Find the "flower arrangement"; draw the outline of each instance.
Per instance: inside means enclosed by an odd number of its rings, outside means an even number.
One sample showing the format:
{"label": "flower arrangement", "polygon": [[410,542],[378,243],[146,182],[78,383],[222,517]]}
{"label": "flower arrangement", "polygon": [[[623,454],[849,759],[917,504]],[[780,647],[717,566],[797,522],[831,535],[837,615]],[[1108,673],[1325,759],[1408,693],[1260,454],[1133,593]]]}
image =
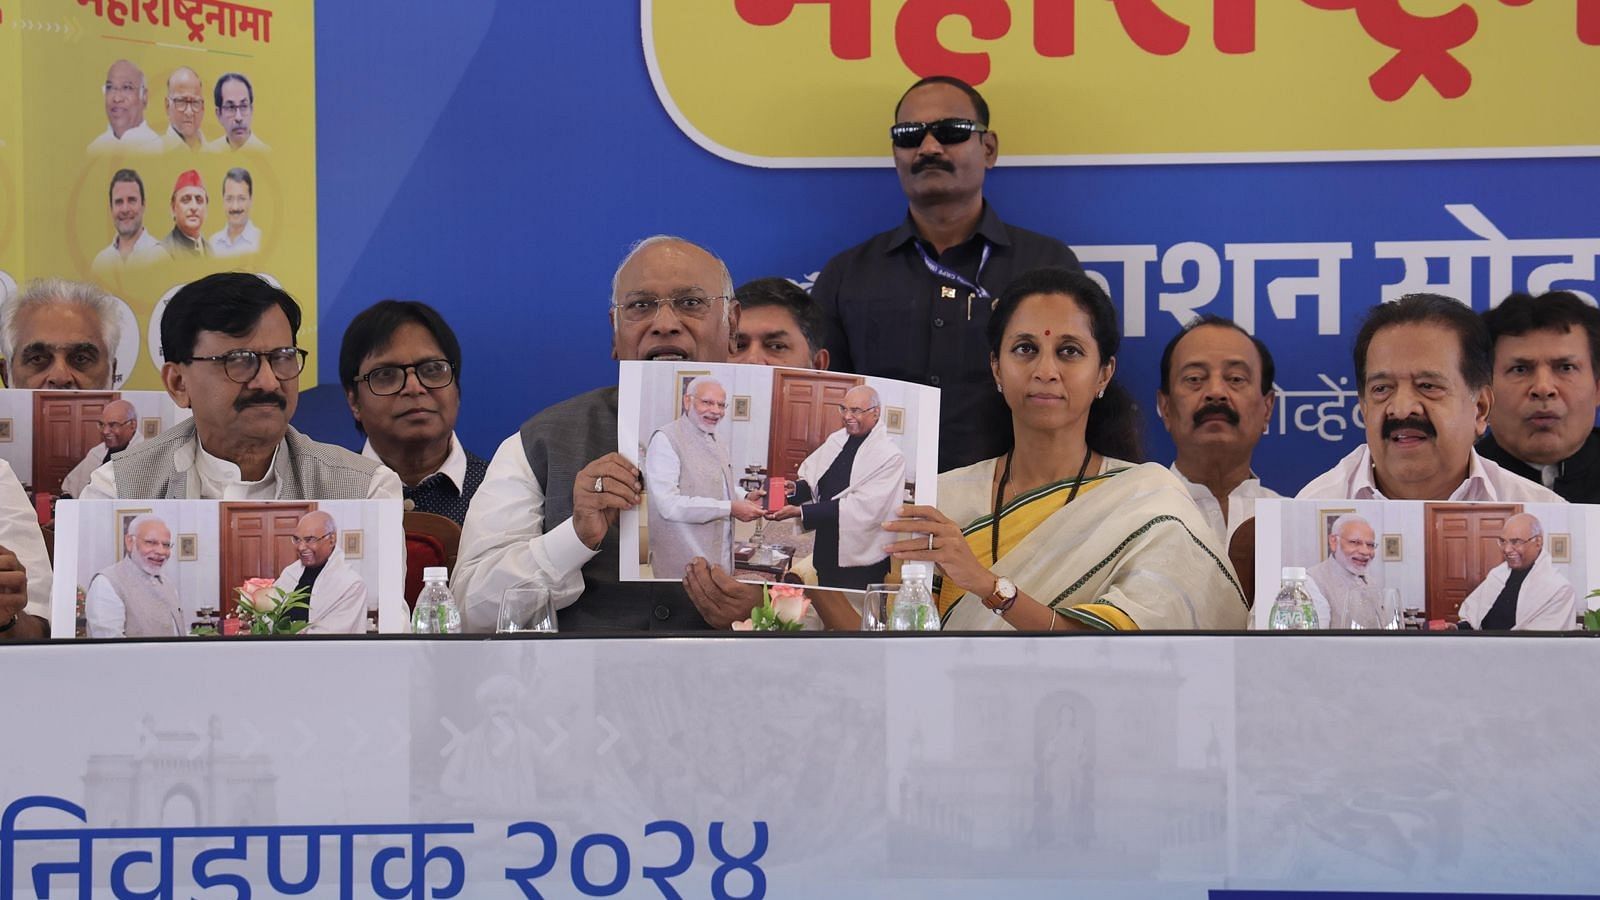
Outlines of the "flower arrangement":
{"label": "flower arrangement", "polygon": [[750,618],[733,624],[732,629],[739,631],[797,631],[802,629],[804,618],[811,605],[800,586],[788,584],[771,584],[764,586],[762,603],[752,609]]}
{"label": "flower arrangement", "polygon": [[255,635],[294,634],[304,629],[308,622],[290,620],[290,612],[297,609],[309,609],[309,592],[303,589],[288,591],[274,587],[274,579],[257,577],[246,580],[237,590],[236,616],[239,622],[238,632]]}

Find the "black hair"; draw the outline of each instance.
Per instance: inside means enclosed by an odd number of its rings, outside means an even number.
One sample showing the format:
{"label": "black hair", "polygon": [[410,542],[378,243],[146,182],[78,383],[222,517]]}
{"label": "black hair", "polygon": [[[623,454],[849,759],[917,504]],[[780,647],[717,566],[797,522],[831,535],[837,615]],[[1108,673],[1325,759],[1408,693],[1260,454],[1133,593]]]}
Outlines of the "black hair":
{"label": "black hair", "polygon": [[[462,354],[459,341],[453,330],[436,310],[421,301],[385,299],[360,312],[347,327],[343,335],[339,359],[339,379],[346,390],[355,390],[361,362],[370,355],[388,348],[395,332],[403,325],[413,322],[428,331],[455,372],[455,385],[459,393]],[[358,419],[355,423],[358,432],[366,433]]]}
{"label": "black hair", "polygon": [[1190,321],[1165,345],[1160,362],[1160,392],[1165,395],[1170,393],[1170,364],[1177,345],[1188,334],[1201,327],[1210,326],[1224,327],[1234,330],[1250,339],[1258,353],[1261,363],[1261,392],[1263,396],[1272,391],[1275,378],[1275,363],[1269,350],[1261,340],[1230,319],[1214,314],[1203,314]]}
{"label": "black hair", "polygon": [[240,167],[229,168],[223,179],[224,192],[227,181],[234,181],[244,183],[247,187],[248,191],[253,198],[253,182],[251,174],[247,169]]}
{"label": "black hair", "polygon": [[[1006,328],[1017,309],[1026,298],[1038,295],[1061,294],[1071,297],[1088,316],[1102,366],[1115,358],[1120,346],[1120,334],[1115,308],[1103,288],[1083,272],[1055,267],[1033,269],[1019,276],[1009,284],[998,299],[987,324],[987,335],[993,360],[999,358]],[[1086,442],[1091,449],[1105,456],[1137,463],[1143,461],[1141,412],[1131,395],[1114,379],[1105,387],[1104,394],[1091,402],[1086,428]]]}
{"label": "black hair", "polygon": [[161,343],[163,356],[167,362],[186,363],[193,361],[195,344],[200,331],[215,331],[234,337],[243,337],[256,327],[265,313],[275,306],[283,311],[289,322],[292,337],[296,338],[301,321],[301,309],[289,294],[254,274],[234,272],[215,273],[187,284],[174,293],[161,318]]}
{"label": "black hair", "polygon": [[138,187],[141,204],[145,203],[145,191],[142,179],[135,170],[124,168],[116,171],[113,176],[108,187],[108,204],[114,201],[114,188],[119,183],[134,183]]}
{"label": "black hair", "polygon": [[1366,357],[1370,343],[1377,332],[1384,328],[1414,324],[1430,324],[1439,326],[1455,333],[1460,345],[1460,374],[1469,389],[1476,390],[1490,385],[1492,370],[1492,345],[1487,328],[1480,317],[1465,304],[1450,297],[1431,293],[1411,293],[1391,302],[1379,303],[1369,311],[1358,333],[1353,353],[1358,391],[1364,394],[1367,374]]}
{"label": "black hair", "polygon": [[1565,332],[1573,328],[1581,329],[1587,337],[1591,364],[1591,376],[1600,377],[1600,311],[1569,291],[1550,291],[1536,298],[1526,293],[1513,293],[1498,306],[1481,315],[1493,343],[1503,336],[1519,336],[1538,331]]}
{"label": "black hair", "polygon": [[923,77],[915,83],[903,93],[895,105],[894,112],[897,119],[899,110],[908,95],[919,88],[931,84],[941,84],[955,87],[967,95],[974,107],[977,122],[987,127],[990,120],[990,112],[988,104],[976,88],[963,80],[952,76],[942,75]]}
{"label": "black hair", "polygon": [[228,81],[239,81],[247,88],[247,101],[253,105],[253,88],[248,78],[242,74],[235,72],[229,72],[220,76],[214,84],[214,105],[219,114],[223,105],[222,88]]}
{"label": "black hair", "polygon": [[735,295],[741,307],[746,310],[763,307],[778,307],[790,313],[795,320],[812,356],[823,348],[820,338],[825,326],[821,309],[806,291],[787,279],[780,277],[768,277],[751,280],[737,288]]}

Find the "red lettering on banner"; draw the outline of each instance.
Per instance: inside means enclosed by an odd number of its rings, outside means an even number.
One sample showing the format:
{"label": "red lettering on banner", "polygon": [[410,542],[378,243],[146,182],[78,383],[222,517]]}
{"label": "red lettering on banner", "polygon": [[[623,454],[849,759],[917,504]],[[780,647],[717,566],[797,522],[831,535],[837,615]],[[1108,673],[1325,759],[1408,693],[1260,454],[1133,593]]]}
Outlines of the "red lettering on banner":
{"label": "red lettering on banner", "polygon": [[1578,0],[1576,28],[1578,38],[1584,44],[1594,46],[1600,46],[1600,0]]}
{"label": "red lettering on banner", "polygon": [[[1303,0],[1307,5],[1324,10],[1354,10],[1361,26],[1373,39],[1398,53],[1369,77],[1369,83],[1375,95],[1383,100],[1392,102],[1401,98],[1421,79],[1426,79],[1444,99],[1453,99],[1464,95],[1471,86],[1471,72],[1449,52],[1467,43],[1476,34],[1478,21],[1476,12],[1464,3],[1439,16],[1419,16],[1405,11],[1398,0]],[[1527,0],[1500,0],[1508,5],[1524,5]]]}
{"label": "red lettering on banner", "polygon": [[1034,0],[1033,13],[1034,34],[1033,41],[1035,51],[1047,59],[1071,56],[1075,51],[1075,0]]}
{"label": "red lettering on banner", "polygon": [[1175,54],[1185,46],[1190,30],[1189,26],[1172,17],[1157,6],[1153,0],[1111,0],[1124,30],[1137,46],[1149,53],[1162,56]]}
{"label": "red lettering on banner", "polygon": [[171,27],[174,19],[187,28],[189,42],[204,42],[207,25],[214,26],[217,34],[232,38],[245,31],[257,42],[270,43],[270,21],[273,11],[220,0],[78,0],[80,7],[93,6],[94,14],[116,27],[124,27],[128,21],[139,22],[143,20],[150,24]]}
{"label": "red lettering on banner", "polygon": [[901,58],[912,72],[921,77],[933,75],[951,75],[976,86],[988,78],[991,67],[989,54],[952,51],[939,43],[938,27],[946,17],[957,16],[968,19],[973,37],[980,40],[993,40],[1002,37],[1009,31],[1011,20],[1009,4],[1003,0],[909,0],[901,9],[895,24],[896,45]]}
{"label": "red lettering on banner", "polygon": [[752,25],[767,26],[780,24],[788,18],[796,6],[803,3],[828,5],[830,49],[836,58],[850,60],[867,59],[871,51],[871,0],[735,0],[735,10],[744,21]]}
{"label": "red lettering on banner", "polygon": [[1222,52],[1232,54],[1247,54],[1255,51],[1256,35],[1256,0],[1215,0],[1213,15],[1213,42],[1216,48]]}

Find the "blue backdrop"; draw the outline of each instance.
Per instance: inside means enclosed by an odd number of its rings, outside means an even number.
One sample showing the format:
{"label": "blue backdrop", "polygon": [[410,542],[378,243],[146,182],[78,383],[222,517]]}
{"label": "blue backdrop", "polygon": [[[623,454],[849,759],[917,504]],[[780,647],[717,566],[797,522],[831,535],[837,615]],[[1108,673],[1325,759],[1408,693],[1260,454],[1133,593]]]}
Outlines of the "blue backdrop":
{"label": "blue backdrop", "polygon": [[[426,300],[444,311],[466,347],[460,437],[485,457],[530,414],[560,399],[615,380],[605,313],[612,270],[632,239],[664,230],[702,242],[726,258],[737,282],[774,273],[804,280],[834,253],[898,222],[905,206],[886,153],[883,170],[762,170],[726,162],[695,146],[666,116],[645,70],[637,3],[533,3],[460,0],[448,5],[394,0],[377,26],[367,5],[320,2],[317,11],[322,386],[306,394],[296,425],[320,438],[360,446],[335,381],[339,338],[352,316],[377,299],[396,296]],[[1254,305],[1257,330],[1278,357],[1281,413],[1257,451],[1256,468],[1269,486],[1291,493],[1361,440],[1352,418],[1350,345],[1362,313],[1405,274],[1402,262],[1381,242],[1470,241],[1473,306],[1487,309],[1498,263],[1485,254],[1509,247],[1512,284],[1521,289],[1539,267],[1570,260],[1573,247],[1591,271],[1556,283],[1594,294],[1595,239],[1600,238],[1600,159],[1576,159],[1008,168],[991,173],[986,195],[1008,221],[1061,237],[1091,259],[1107,246],[1145,247],[1144,292],[1130,290],[1121,263],[1094,263],[1118,300],[1144,309],[1145,335],[1128,337],[1118,372],[1147,409],[1151,458],[1170,462],[1171,444],[1153,413],[1159,352],[1180,324],[1159,296],[1201,288],[1202,311],[1233,315],[1234,263],[1226,244],[1349,243],[1340,271],[1336,334],[1319,333],[1317,298],[1269,304],[1269,283],[1317,274],[1312,261],[1257,263]],[[1511,244],[1486,240],[1445,209],[1447,204],[1475,207]],[[1515,241],[1532,238],[1586,241],[1539,254]],[[1215,284],[1180,256],[1219,258]],[[1434,284],[1448,280],[1446,260],[1435,257],[1426,267]],[[1027,110],[996,108],[998,132]],[[884,91],[886,124],[898,87]]]}

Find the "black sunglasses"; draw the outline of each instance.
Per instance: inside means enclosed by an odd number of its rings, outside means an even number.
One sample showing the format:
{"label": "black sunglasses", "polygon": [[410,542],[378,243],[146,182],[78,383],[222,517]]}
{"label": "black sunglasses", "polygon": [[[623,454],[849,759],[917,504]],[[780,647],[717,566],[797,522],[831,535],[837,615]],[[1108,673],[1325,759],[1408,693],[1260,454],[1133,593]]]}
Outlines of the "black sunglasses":
{"label": "black sunglasses", "polygon": [[890,130],[891,141],[895,147],[903,149],[914,149],[922,144],[927,133],[931,132],[935,140],[942,145],[962,144],[973,135],[988,132],[987,127],[971,119],[950,118],[928,123],[916,122],[903,122],[894,124]]}

